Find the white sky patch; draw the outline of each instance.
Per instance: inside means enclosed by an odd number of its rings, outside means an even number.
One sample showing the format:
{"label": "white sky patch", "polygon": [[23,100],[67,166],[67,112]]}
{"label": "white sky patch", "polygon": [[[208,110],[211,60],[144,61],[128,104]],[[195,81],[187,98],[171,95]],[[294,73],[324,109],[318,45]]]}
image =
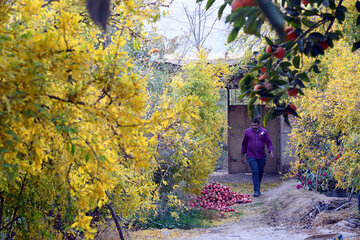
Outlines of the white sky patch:
{"label": "white sky patch", "polygon": [[[174,1],[169,8],[162,8],[166,11],[169,11],[169,15],[161,18],[155,25],[159,34],[165,36],[169,39],[177,36],[186,35],[189,31],[189,22],[187,18],[185,13],[184,6],[188,8],[191,12],[195,9],[196,5],[196,0],[174,0]],[[209,59],[224,58],[225,53],[227,49],[226,44],[227,40],[229,24],[224,23],[226,17],[230,12],[230,8],[228,5],[225,10],[221,19],[216,22],[210,34],[206,40],[204,44],[205,48],[210,50]],[[210,30],[213,24],[213,21],[217,18],[219,6],[224,2],[220,0],[216,0],[213,6],[206,12],[211,14],[206,24],[206,32]],[[190,55],[191,56],[187,55],[188,58],[195,58],[194,51],[190,51]],[[204,0],[202,5],[206,7],[207,0]]]}

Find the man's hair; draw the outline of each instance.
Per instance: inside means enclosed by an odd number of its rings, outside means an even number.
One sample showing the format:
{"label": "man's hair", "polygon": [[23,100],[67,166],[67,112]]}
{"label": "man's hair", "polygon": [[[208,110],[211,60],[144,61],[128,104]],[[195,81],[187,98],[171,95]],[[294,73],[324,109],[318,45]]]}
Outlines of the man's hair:
{"label": "man's hair", "polygon": [[260,124],[259,120],[257,119],[259,118],[253,118],[252,121],[252,123],[256,123]]}

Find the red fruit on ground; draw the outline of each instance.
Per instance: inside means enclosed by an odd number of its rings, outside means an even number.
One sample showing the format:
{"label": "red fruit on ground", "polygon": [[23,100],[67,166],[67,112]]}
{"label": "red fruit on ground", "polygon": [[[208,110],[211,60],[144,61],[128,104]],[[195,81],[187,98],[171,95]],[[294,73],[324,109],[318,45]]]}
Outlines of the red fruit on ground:
{"label": "red fruit on ground", "polygon": [[292,30],[288,32],[287,35],[287,40],[291,41],[295,41],[298,37],[298,36],[295,31],[296,30]]}
{"label": "red fruit on ground", "polygon": [[290,90],[289,88],[287,92],[289,96],[296,96],[298,93],[298,89],[296,88],[290,88]]}
{"label": "red fruit on ground", "polygon": [[284,57],[285,55],[285,49],[282,47],[278,47],[276,53],[275,52],[274,56],[279,59]]}
{"label": "red fruit on ground", "polygon": [[273,51],[271,46],[269,44],[266,48],[266,52],[272,54],[273,54]]}
{"label": "red fruit on ground", "polygon": [[243,4],[243,0],[233,0],[231,4],[232,10],[235,11],[239,8],[242,7],[246,6]]}
{"label": "red fruit on ground", "polygon": [[320,41],[319,44],[324,51],[329,47],[328,42],[327,40],[323,41]]}

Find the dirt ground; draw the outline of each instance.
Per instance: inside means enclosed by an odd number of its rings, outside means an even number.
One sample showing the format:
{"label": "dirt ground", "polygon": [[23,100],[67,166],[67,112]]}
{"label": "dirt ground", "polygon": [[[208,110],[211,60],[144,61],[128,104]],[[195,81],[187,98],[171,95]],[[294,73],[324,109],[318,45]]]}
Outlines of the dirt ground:
{"label": "dirt ground", "polygon": [[[239,240],[243,239],[250,240],[302,240],[308,237],[319,234],[338,233],[342,234],[343,239],[350,240],[360,239],[360,220],[357,210],[357,204],[346,202],[344,198],[339,198],[327,197],[321,194],[303,189],[296,189],[297,182],[294,180],[288,180],[281,182],[279,176],[271,175],[264,175],[264,182],[268,183],[275,182],[279,182],[278,187],[264,192],[257,198],[252,198],[253,202],[248,204],[236,205],[235,210],[243,213],[238,217],[232,218],[227,221],[221,222],[218,226],[205,229],[179,230],[171,230],[167,229],[157,230],[149,230],[134,232],[130,233],[132,240],[143,239],[154,239],[158,240],[165,239],[188,240]],[[232,174],[230,175],[225,172],[216,172],[210,178],[210,182],[215,181],[223,183],[236,183],[251,182],[251,175],[247,174]],[[101,239],[119,239],[116,233],[113,232]]]}

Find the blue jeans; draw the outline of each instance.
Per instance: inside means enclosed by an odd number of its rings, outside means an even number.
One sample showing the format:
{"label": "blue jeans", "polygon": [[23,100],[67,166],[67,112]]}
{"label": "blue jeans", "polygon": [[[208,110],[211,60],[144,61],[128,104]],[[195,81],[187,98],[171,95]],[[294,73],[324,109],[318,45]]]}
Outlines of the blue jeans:
{"label": "blue jeans", "polygon": [[266,157],[260,158],[247,157],[248,162],[250,167],[252,171],[252,175],[254,188],[254,192],[260,192],[260,187],[266,161]]}

